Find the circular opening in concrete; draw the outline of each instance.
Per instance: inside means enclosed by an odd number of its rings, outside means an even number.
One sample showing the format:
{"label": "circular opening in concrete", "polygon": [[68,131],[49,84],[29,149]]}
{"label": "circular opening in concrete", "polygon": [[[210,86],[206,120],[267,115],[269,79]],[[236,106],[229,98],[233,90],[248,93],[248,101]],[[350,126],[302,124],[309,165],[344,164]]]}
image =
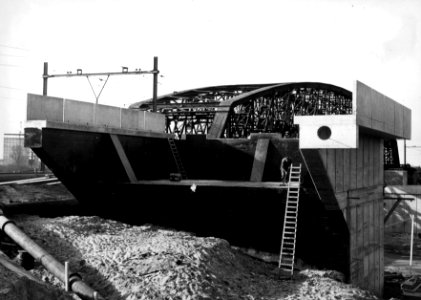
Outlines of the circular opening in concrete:
{"label": "circular opening in concrete", "polygon": [[318,137],[323,140],[326,140],[330,138],[332,133],[330,128],[327,126],[322,126],[318,129],[317,133]]}

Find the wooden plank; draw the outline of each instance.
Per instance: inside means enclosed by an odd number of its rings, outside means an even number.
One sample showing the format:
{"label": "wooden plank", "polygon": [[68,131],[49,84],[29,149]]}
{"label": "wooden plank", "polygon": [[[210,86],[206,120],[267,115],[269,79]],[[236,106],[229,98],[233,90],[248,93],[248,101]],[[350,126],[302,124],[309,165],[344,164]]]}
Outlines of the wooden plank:
{"label": "wooden plank", "polygon": [[381,169],[380,166],[380,161],[379,152],[380,154],[379,148],[381,144],[382,139],[374,139],[373,142],[373,185],[383,185],[383,182],[379,182],[380,174],[382,171],[383,173],[383,165]]}
{"label": "wooden plank", "polygon": [[338,204],[341,209],[345,209],[347,207],[353,207],[357,205],[361,205],[372,200],[374,195],[382,195],[383,191],[383,186],[372,186],[370,187],[362,188],[360,189],[350,190],[338,193],[335,193],[336,199]]}
{"label": "wooden plank", "polygon": [[358,268],[354,266],[358,266],[357,237],[358,232],[357,229],[357,208],[355,207],[351,207],[347,209],[351,210],[350,211],[350,219],[348,222],[348,224],[350,232],[350,247],[351,249],[350,254],[351,268],[351,272],[350,276],[352,284],[356,284],[358,281]]}
{"label": "wooden plank", "polygon": [[383,185],[384,183],[384,141],[382,138],[379,143],[380,144],[378,149],[379,165],[380,163],[379,168],[380,172],[379,173],[379,184]]}
{"label": "wooden plank", "polygon": [[370,165],[369,156],[370,151],[369,146],[369,140],[366,135],[363,138],[364,147],[363,160],[363,186],[365,187],[370,186],[369,181],[369,163]]}
{"label": "wooden plank", "polygon": [[365,203],[367,204],[362,205],[363,213],[363,246],[364,272],[364,279],[368,284],[369,278],[369,246],[369,217],[370,219],[369,212],[369,203]]}
{"label": "wooden plank", "polygon": [[358,149],[350,149],[350,178],[349,189],[356,189],[357,187],[357,155]]}
{"label": "wooden plank", "polygon": [[344,190],[344,158],[343,160],[344,153],[343,155],[344,151],[343,149],[335,149],[335,192],[343,192]]}
{"label": "wooden plank", "polygon": [[135,174],[133,170],[125,152],[121,144],[120,140],[118,136],[113,134],[110,134],[111,139],[114,146],[122,164],[131,183],[133,183],[137,182],[137,179]]}
{"label": "wooden plank", "polygon": [[362,136],[360,134],[359,139],[359,147],[357,153],[357,175],[356,173],[357,181],[357,188],[361,188],[365,185],[363,185],[364,180],[363,176],[364,166],[364,145]]}
{"label": "wooden plank", "polygon": [[263,178],[264,171],[270,139],[265,138],[265,139],[261,138],[263,139],[258,139],[256,147],[255,152],[250,181],[255,182],[261,182]]}
{"label": "wooden plank", "polygon": [[344,180],[343,185],[343,189],[344,191],[348,191],[350,188],[350,179],[351,175],[350,172],[351,168],[350,163],[350,156],[353,149],[344,149],[343,152],[344,156],[343,157],[343,176]]}
{"label": "wooden plank", "polygon": [[368,219],[369,232],[368,245],[369,267],[369,276],[370,288],[371,290],[375,289],[374,283],[375,273],[374,254],[375,248],[373,247],[374,243],[374,218],[373,220],[374,214],[374,201],[370,201],[368,204],[368,214],[369,220]]}
{"label": "wooden plank", "polygon": [[379,273],[379,277],[380,275],[379,284],[379,290],[383,292],[384,282],[384,222],[382,222],[383,218],[384,218],[383,205],[384,200],[381,198],[377,201],[379,202],[377,208],[378,206],[379,216],[378,218],[379,222]]}
{"label": "wooden plank", "polygon": [[368,174],[368,186],[373,186],[374,184],[374,161],[375,157],[374,152],[374,145],[375,141],[373,136],[369,136],[368,138],[369,154]]}
{"label": "wooden plank", "polygon": [[379,254],[380,244],[379,246],[380,241],[380,237],[379,218],[379,204],[380,202],[378,198],[374,203],[373,211],[374,229],[374,263],[375,272],[374,279],[374,284],[375,290],[381,292],[380,289],[380,273],[379,275],[380,268],[379,264],[380,262],[380,258]]}
{"label": "wooden plank", "polygon": [[362,284],[364,281],[364,275],[363,252],[364,248],[363,241],[363,205],[359,205],[356,207],[357,217],[357,258],[359,263],[358,276],[358,284]]}

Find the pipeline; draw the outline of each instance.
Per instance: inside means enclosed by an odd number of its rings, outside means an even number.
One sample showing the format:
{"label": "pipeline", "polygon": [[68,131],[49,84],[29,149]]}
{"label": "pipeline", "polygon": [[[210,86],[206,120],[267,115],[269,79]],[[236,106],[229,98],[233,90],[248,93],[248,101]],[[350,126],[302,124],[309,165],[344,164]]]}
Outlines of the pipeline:
{"label": "pipeline", "polygon": [[[28,252],[34,259],[38,261],[51,273],[64,283],[66,282],[65,269],[64,265],[59,262],[51,255],[38,245],[17,227],[12,221],[5,217],[2,210],[0,208],[0,229],[20,246]],[[85,283],[82,280],[81,276],[78,274],[69,272],[68,282],[69,284],[69,290],[75,293],[83,299],[90,299],[94,300],[105,299]]]}

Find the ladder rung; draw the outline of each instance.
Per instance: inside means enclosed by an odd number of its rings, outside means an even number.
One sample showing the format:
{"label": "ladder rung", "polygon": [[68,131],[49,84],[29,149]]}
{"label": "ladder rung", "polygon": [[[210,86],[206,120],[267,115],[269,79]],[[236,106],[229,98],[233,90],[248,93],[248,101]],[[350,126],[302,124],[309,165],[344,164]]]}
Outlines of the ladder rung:
{"label": "ladder rung", "polygon": [[286,257],[283,255],[281,259],[283,262],[284,263],[291,263],[292,265],[294,258],[292,257]]}
{"label": "ladder rung", "polygon": [[284,229],[294,229],[294,230],[298,228],[295,226],[287,225],[289,226],[284,226]]}
{"label": "ladder rung", "polygon": [[288,264],[288,262],[293,263],[294,257],[293,255],[287,255],[286,257],[284,253],[281,258],[285,263],[285,259]]}
{"label": "ladder rung", "polygon": [[283,251],[282,252],[287,254],[291,254],[290,252],[294,250],[294,247],[286,247],[289,245],[284,245]]}
{"label": "ladder rung", "polygon": [[296,229],[296,226],[289,225],[285,225],[284,228],[287,229]]}

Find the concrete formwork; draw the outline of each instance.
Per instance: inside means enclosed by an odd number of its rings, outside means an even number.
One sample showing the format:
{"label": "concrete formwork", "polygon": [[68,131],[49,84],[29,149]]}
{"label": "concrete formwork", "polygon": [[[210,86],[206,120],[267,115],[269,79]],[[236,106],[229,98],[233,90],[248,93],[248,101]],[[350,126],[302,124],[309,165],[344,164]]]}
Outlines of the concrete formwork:
{"label": "concrete formwork", "polygon": [[371,135],[361,134],[359,138],[359,147],[355,149],[323,149],[319,150],[332,188],[349,230],[349,251],[350,279],[352,283],[380,294],[383,289],[383,222],[384,218],[383,209],[383,139]]}

